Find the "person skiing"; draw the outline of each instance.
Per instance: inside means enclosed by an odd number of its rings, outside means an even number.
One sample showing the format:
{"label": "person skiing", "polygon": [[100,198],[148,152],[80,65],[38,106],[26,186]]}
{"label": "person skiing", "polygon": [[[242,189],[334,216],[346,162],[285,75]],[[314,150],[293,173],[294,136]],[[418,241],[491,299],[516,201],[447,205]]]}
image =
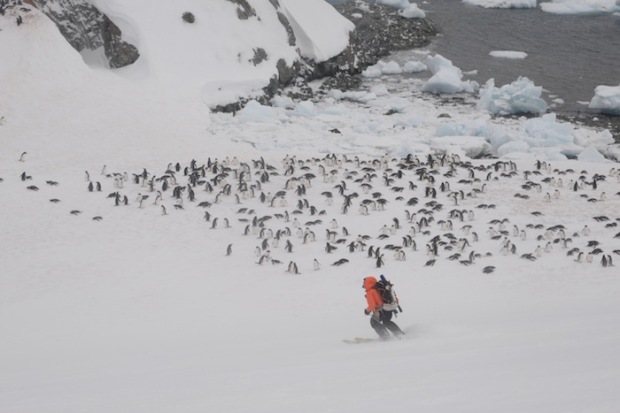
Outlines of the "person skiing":
{"label": "person skiing", "polygon": [[378,289],[377,288],[377,279],[371,275],[363,279],[363,287],[366,292],[367,308],[363,309],[366,315],[372,315],[370,321],[371,326],[381,338],[385,339],[390,337],[389,331],[396,336],[404,335],[404,333],[397,324],[391,321],[393,311],[383,310],[383,304],[384,304]]}

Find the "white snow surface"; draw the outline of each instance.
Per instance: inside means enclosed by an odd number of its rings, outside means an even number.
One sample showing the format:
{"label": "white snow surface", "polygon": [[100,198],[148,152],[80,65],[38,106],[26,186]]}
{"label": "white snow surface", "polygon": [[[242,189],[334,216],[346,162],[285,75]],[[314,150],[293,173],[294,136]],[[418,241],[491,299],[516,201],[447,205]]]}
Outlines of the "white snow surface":
{"label": "white snow surface", "polygon": [[[617,262],[619,205],[618,164],[600,156],[620,157],[610,133],[558,121],[552,113],[533,119],[498,119],[469,105],[445,105],[422,89],[425,80],[391,76],[367,78],[362,91],[331,91],[324,101],[298,102],[282,96],[272,108],[252,102],[236,114],[210,114],[203,100],[204,87],[192,73],[159,59],[158,46],[143,31],[134,33],[149,46],[143,66],[114,72],[88,67],[46,18],[34,11],[17,27],[12,16],[0,17],[0,327],[0,411],[13,413],[122,412],[360,412],[483,413],[616,412],[619,405],[620,281],[615,266],[602,266],[603,256]],[[407,333],[403,339],[350,346],[341,339],[375,336],[365,315],[362,278],[383,273],[393,281],[404,311],[395,320]],[[215,91],[257,79],[222,57],[214,71],[232,74],[208,86]],[[230,7],[224,2],[181,3],[175,17],[191,4],[199,23],[211,18],[199,11],[212,7]],[[426,247],[438,236],[439,255],[431,267]],[[194,187],[185,172],[194,159],[199,175]],[[384,266],[368,256],[369,246],[380,247]],[[225,40],[238,51],[248,45],[245,37]],[[402,248],[407,260],[397,261],[391,248]],[[115,206],[114,193],[127,198],[128,205]],[[481,160],[467,158],[488,153],[502,158]],[[183,188],[180,201],[171,194],[176,185]],[[301,274],[286,272],[292,260]],[[255,194],[241,193],[245,181]],[[427,187],[437,190],[435,199],[425,193]],[[339,248],[328,255],[326,243]],[[363,250],[357,235],[367,236]],[[353,204],[343,210],[346,194]],[[145,13],[160,21],[153,8]],[[240,177],[244,163],[251,169]]]}
{"label": "white snow surface", "polygon": [[343,51],[348,44],[349,34],[354,28],[354,24],[340,14],[330,5],[323,0],[281,0],[284,11],[294,31],[301,54],[318,62],[327,60]]}
{"label": "white snow surface", "polygon": [[612,86],[600,85],[595,88],[595,94],[589,103],[589,107],[598,111],[609,114],[620,115],[620,86]]}

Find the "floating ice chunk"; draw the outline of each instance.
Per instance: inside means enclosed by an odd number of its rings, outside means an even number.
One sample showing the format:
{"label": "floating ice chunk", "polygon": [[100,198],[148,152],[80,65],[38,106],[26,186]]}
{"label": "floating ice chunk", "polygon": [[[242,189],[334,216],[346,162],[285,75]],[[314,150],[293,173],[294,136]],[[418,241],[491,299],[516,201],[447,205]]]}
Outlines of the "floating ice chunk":
{"label": "floating ice chunk", "polygon": [[241,122],[273,123],[277,123],[279,119],[275,110],[271,107],[262,105],[258,102],[254,100],[250,100],[245,106],[245,107],[238,112],[238,117]]}
{"label": "floating ice chunk", "polygon": [[408,5],[403,9],[402,9],[397,13],[401,16],[405,18],[425,18],[426,16],[425,12],[423,10],[419,9],[418,5],[416,3],[412,3]]}
{"label": "floating ice chunk", "polygon": [[432,138],[430,141],[430,145],[433,150],[440,154],[457,154],[466,156],[473,159],[491,155],[491,146],[484,138],[473,136],[447,136],[445,137]]}
{"label": "floating ice chunk", "polygon": [[394,61],[387,62],[379,61],[374,65],[367,68],[362,72],[362,76],[371,78],[376,77],[383,75],[389,75],[398,74],[402,73],[402,69],[398,63]]}
{"label": "floating ice chunk", "polygon": [[408,73],[414,73],[421,72],[427,70],[428,70],[428,68],[424,63],[417,61],[408,61],[403,67],[403,72]]}
{"label": "floating ice chunk", "polygon": [[438,94],[446,93],[451,94],[463,92],[472,93],[476,92],[480,85],[474,81],[462,81],[463,74],[461,70],[457,67],[453,65],[451,61],[436,53],[436,55],[427,57],[427,65],[433,75],[422,87],[422,91]]}
{"label": "floating ice chunk", "polygon": [[486,8],[536,8],[537,4],[537,0],[463,0],[464,3],[480,6]]}
{"label": "floating ice chunk", "polygon": [[610,161],[605,158],[594,146],[589,146],[582,151],[577,157],[579,161],[587,162],[600,163],[606,163]]}
{"label": "floating ice chunk", "polygon": [[545,101],[541,98],[542,92],[542,87],[533,85],[535,84],[526,77],[519,77],[516,81],[500,88],[495,87],[493,78],[489,79],[485,85],[480,91],[480,97],[477,106],[479,110],[486,110],[493,114],[499,114],[503,115],[531,113],[534,114],[542,114],[546,112],[548,107]]}
{"label": "floating ice chunk", "polygon": [[377,0],[377,3],[380,4],[386,5],[397,9],[404,9],[408,7],[409,5],[409,0]]}
{"label": "floating ice chunk", "polygon": [[511,59],[524,59],[527,57],[527,53],[519,51],[492,51],[488,54],[493,57]]}
{"label": "floating ice chunk", "polygon": [[595,88],[595,94],[589,104],[589,108],[596,110],[600,112],[615,115],[620,115],[620,85],[615,87],[611,86],[600,85]]}
{"label": "floating ice chunk", "polygon": [[389,61],[391,62],[384,63],[382,67],[382,73],[387,75],[394,74],[398,74],[402,73],[402,69],[398,63],[394,61]]}
{"label": "floating ice chunk", "polygon": [[543,11],[556,14],[589,14],[608,13],[617,11],[618,3],[614,4],[614,0],[553,0],[550,2],[541,2],[540,6]]}

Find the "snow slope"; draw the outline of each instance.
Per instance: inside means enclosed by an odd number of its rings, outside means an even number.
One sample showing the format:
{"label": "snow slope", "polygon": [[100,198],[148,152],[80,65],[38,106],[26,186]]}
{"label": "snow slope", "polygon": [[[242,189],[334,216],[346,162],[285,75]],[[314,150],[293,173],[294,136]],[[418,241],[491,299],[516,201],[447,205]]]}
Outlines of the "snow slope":
{"label": "snow slope", "polygon": [[[617,411],[620,401],[616,387],[620,378],[619,281],[615,266],[601,266],[602,256],[617,259],[619,207],[617,165],[600,158],[599,152],[614,151],[607,134],[545,118],[504,120],[420,93],[424,80],[371,77],[360,93],[336,93],[323,102],[294,104],[292,109],[262,107],[254,103],[236,115],[210,114],[201,100],[201,90],[173,87],[154,78],[132,83],[125,75],[88,68],[45,18],[35,13],[18,29],[11,19],[0,19],[0,55],[13,57],[0,60],[0,332],[0,407],[3,412],[317,412],[516,412]],[[362,278],[385,273],[394,282],[404,310],[395,321],[408,332],[404,340],[360,345],[345,345],[341,339],[374,336],[365,316]],[[191,202],[184,169],[195,159],[197,168],[216,160],[230,169],[224,182],[211,168],[193,189],[196,199]],[[504,149],[517,161],[470,160],[464,155],[485,145]],[[251,169],[246,182],[256,187],[254,197],[243,198],[235,172],[245,162]],[[171,169],[183,187],[182,208],[160,179]],[[427,155],[435,151],[458,154],[462,164],[428,166]],[[437,197],[424,196],[430,178],[420,180],[420,168],[435,169]],[[405,248],[406,261],[397,261],[387,245],[400,246],[408,234],[416,243]],[[397,175],[399,158],[414,153],[419,163]],[[426,249],[436,235],[442,242],[432,267]],[[469,242],[457,260],[447,259],[458,251],[447,234]],[[567,161],[560,151],[569,146],[575,155],[598,162]],[[155,190],[132,180],[146,169]],[[273,231],[291,229],[277,244],[260,226]],[[359,235],[367,235],[365,250],[348,251]],[[368,255],[369,246],[381,248],[384,266]],[[412,236],[411,228],[431,215],[435,220]],[[343,214],[342,181],[353,203]],[[369,193],[356,180],[374,172]],[[301,196],[296,191],[308,172],[314,176]],[[473,220],[454,218],[452,211],[473,211]],[[503,230],[517,254],[501,252],[504,239]],[[115,206],[114,192],[127,197],[128,205]],[[386,199],[384,211],[370,207],[378,198]],[[359,203],[367,198],[370,213],[362,215]],[[290,261],[297,263],[300,274],[286,272]],[[298,237],[307,230],[315,233],[315,241]],[[285,191],[270,204],[259,199]],[[465,194],[456,206],[452,193]],[[441,192],[443,182],[450,182],[451,191]],[[606,175],[593,188],[595,174]],[[576,192],[570,182],[585,182]],[[401,228],[389,232],[397,217]],[[328,255],[326,243],[339,248]],[[537,169],[535,159],[548,160]],[[417,214],[409,223],[406,211]],[[344,257],[349,263],[331,265]],[[520,257],[532,253],[534,262]]]}

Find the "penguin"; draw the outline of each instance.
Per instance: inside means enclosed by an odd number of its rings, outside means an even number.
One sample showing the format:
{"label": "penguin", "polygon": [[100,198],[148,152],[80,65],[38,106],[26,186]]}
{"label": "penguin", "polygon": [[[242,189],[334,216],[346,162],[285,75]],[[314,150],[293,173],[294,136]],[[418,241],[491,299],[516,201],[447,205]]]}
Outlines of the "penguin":
{"label": "penguin", "polygon": [[26,158],[27,152],[23,151],[19,158],[20,163],[21,162],[25,162]]}
{"label": "penguin", "polygon": [[320,269],[320,264],[316,258],[314,258],[313,261],[313,268],[316,272],[317,271]]}
{"label": "penguin", "polygon": [[227,248],[226,249],[226,256],[230,256],[232,253],[232,244],[228,244]]}

